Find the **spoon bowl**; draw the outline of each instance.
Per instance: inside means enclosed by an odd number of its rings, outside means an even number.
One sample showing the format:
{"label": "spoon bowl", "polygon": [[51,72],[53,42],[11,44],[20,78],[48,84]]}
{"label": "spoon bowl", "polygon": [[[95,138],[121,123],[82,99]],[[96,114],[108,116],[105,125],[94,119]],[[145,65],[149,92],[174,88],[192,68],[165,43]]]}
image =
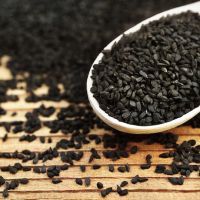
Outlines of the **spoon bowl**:
{"label": "spoon bowl", "polygon": [[[92,93],[90,90],[93,84],[93,81],[91,77],[94,64],[98,64],[101,60],[103,56],[103,53],[100,53],[95,60],[89,72],[89,74],[87,80],[87,92],[89,101],[94,111],[100,118],[102,120],[107,124],[113,128],[123,132],[135,134],[147,134],[160,132],[168,130],[176,127],[186,122],[192,118],[200,112],[200,106],[192,110],[181,117],[168,122],[156,125],[147,126],[143,126],[133,125],[126,123],[120,121],[110,116],[104,111],[99,107],[99,105],[98,101],[94,98]],[[190,11],[195,12],[200,14],[200,1],[198,2],[179,7],[172,9],[169,10],[156,15],[145,20],[133,27],[129,29],[115,39],[104,48],[104,50],[111,50],[112,46],[119,41],[124,34],[128,34],[133,33],[139,30],[140,30],[141,26],[147,24],[152,21],[158,20],[163,17],[165,17],[169,15],[179,14],[183,12]]]}

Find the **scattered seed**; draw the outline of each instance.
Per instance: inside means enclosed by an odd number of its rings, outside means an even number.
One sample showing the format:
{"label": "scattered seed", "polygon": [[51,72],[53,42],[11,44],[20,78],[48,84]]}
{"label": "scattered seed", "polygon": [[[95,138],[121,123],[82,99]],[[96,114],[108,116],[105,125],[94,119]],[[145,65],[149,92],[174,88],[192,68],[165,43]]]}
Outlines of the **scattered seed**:
{"label": "scattered seed", "polygon": [[128,183],[127,181],[122,181],[120,185],[120,187],[123,187],[129,184]]}
{"label": "scattered seed", "polygon": [[75,180],[76,184],[81,185],[83,184],[83,182],[81,178],[76,178]]}
{"label": "scattered seed", "polygon": [[57,184],[62,182],[62,180],[58,178],[52,178],[52,182],[53,184]]}
{"label": "scattered seed", "polygon": [[98,189],[102,189],[104,187],[102,183],[101,182],[97,182],[97,187]]}
{"label": "scattered seed", "polygon": [[90,186],[91,182],[91,181],[90,177],[86,177],[85,180],[85,185],[86,187]]}
{"label": "scattered seed", "polygon": [[179,176],[181,177],[176,178],[178,177],[169,177],[168,179],[171,184],[176,185],[183,185],[184,181],[184,180],[183,176]]}

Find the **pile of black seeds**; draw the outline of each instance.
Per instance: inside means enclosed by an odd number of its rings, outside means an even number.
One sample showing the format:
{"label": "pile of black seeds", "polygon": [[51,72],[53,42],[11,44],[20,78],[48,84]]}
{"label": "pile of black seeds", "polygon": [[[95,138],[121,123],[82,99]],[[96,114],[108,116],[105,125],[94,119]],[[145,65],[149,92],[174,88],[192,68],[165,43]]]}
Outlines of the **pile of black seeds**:
{"label": "pile of black seeds", "polygon": [[119,42],[113,46],[111,50],[103,51],[104,55],[100,63],[95,65],[92,74],[93,84],[91,91],[94,97],[98,100],[100,108],[113,117],[119,120],[130,124],[141,125],[152,125],[164,123],[180,117],[199,106],[200,102],[200,87],[199,83],[200,75],[200,14],[188,12],[160,19],[142,27],[140,30],[135,33],[123,36]]}
{"label": "pile of black seeds", "polygon": [[[183,185],[184,177],[188,177],[191,173],[199,171],[200,155],[200,149],[195,140],[185,141],[178,145],[178,136],[170,133],[146,135],[135,135],[123,134],[108,127],[97,118],[88,104],[85,88],[85,82],[91,64],[98,53],[106,44],[116,36],[139,21],[165,9],[177,6],[187,2],[186,0],[179,0],[172,2],[149,0],[151,1],[137,1],[89,0],[62,0],[56,2],[52,0],[36,1],[16,0],[0,1],[4,5],[0,7],[0,43],[1,55],[7,54],[12,57],[8,66],[13,76],[13,80],[5,81],[0,81],[0,102],[17,101],[19,96],[6,94],[8,90],[17,88],[17,83],[26,82],[28,96],[26,102],[34,102],[43,100],[52,101],[66,100],[71,102],[70,106],[59,109],[54,120],[47,119],[57,111],[54,107],[47,107],[43,105],[38,108],[26,113],[24,121],[1,122],[0,126],[4,127],[5,133],[2,139],[5,146],[11,132],[15,134],[26,132],[20,137],[19,142],[33,142],[38,139],[42,144],[52,143],[52,147],[40,152],[36,152],[26,149],[20,152],[16,150],[10,153],[6,152],[0,152],[0,159],[16,159],[16,164],[0,167],[0,187],[4,187],[2,194],[5,198],[9,196],[9,191],[16,189],[22,184],[28,184],[30,180],[25,177],[8,180],[5,173],[16,174],[21,172],[34,173],[44,175],[49,178],[52,184],[62,184],[62,177],[60,173],[79,163],[84,155],[83,146],[93,143],[96,147],[101,144],[105,147],[102,155],[93,147],[87,161],[84,165],[80,165],[80,172],[84,173],[87,170],[98,170],[102,167],[97,162],[103,157],[114,162],[107,167],[108,173],[114,173],[118,171],[122,173],[131,173],[133,169],[128,163],[118,166],[113,165],[115,161],[140,152],[137,145],[130,146],[131,142],[137,143],[142,142],[149,145],[156,143],[161,144],[166,149],[170,148],[169,152],[162,153],[160,157],[164,159],[171,157],[172,161],[170,165],[157,164],[155,173],[162,173],[170,175],[169,182],[175,185]],[[139,184],[148,181],[148,178],[137,175],[128,180],[123,181],[118,185],[109,188],[104,182],[97,182],[96,186],[103,198],[113,192],[123,196],[128,194],[127,184]],[[51,137],[39,137],[34,133],[43,127],[49,128],[51,134],[62,133],[68,137],[55,143]],[[89,187],[94,180],[89,177],[81,178],[76,176],[75,181],[78,187]],[[44,84],[48,86],[48,94],[39,96],[32,91]],[[146,162],[140,168],[147,170],[151,167],[152,157],[149,153],[145,156]],[[63,164],[47,166],[45,162],[60,159]],[[199,128],[199,116],[188,123]],[[94,131],[95,127],[104,129],[105,133],[101,136]],[[0,116],[7,114],[0,104]],[[64,92],[59,89],[58,84],[63,84]],[[26,162],[31,162],[33,166],[26,166]],[[88,162],[92,164],[91,168],[87,166]],[[45,121],[40,119],[45,116]],[[172,177],[177,173],[178,177]],[[19,80],[17,75],[22,76]],[[75,104],[78,102],[86,104]]]}

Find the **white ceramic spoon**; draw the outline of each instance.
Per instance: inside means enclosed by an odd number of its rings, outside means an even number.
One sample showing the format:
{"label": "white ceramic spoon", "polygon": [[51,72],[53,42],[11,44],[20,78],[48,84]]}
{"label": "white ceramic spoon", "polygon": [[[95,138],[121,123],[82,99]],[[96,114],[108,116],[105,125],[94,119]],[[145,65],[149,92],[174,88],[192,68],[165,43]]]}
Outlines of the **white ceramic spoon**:
{"label": "white ceramic spoon", "polygon": [[[93,67],[94,64],[98,64],[101,60],[103,56],[103,53],[100,53],[97,57],[92,66],[89,73],[87,81],[87,92],[90,103],[93,109],[98,116],[107,124],[115,129],[116,129],[123,132],[135,134],[146,134],[160,132],[168,130],[178,126],[186,122],[192,118],[200,112],[200,106],[194,109],[181,117],[165,123],[157,125],[147,126],[143,126],[133,125],[118,121],[118,120],[110,116],[99,107],[99,105],[97,101],[93,96],[93,95],[90,90],[92,86],[93,81],[91,78]],[[200,15],[200,1],[198,1],[198,2],[190,4],[163,12],[145,20],[133,27],[126,31],[115,39],[104,48],[106,50],[110,50],[114,43],[119,41],[121,38],[123,34],[127,34],[135,32],[139,30],[140,29],[142,25],[147,24],[152,21],[157,20],[168,15],[178,14],[184,12],[191,10],[189,11],[198,12]]]}

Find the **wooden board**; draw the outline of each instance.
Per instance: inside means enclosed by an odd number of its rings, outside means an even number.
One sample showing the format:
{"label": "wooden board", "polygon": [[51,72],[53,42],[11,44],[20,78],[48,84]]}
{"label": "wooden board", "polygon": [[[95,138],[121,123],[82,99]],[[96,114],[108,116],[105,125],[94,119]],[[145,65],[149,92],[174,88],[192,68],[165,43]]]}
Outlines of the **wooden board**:
{"label": "wooden board", "polygon": [[[21,185],[15,190],[10,192],[9,199],[81,199],[90,200],[101,199],[99,191],[96,187],[96,183],[99,181],[103,182],[105,187],[113,186],[115,190],[117,185],[123,180],[130,182],[131,177],[138,174],[149,178],[149,181],[144,183],[134,185],[130,184],[126,187],[129,191],[129,195],[125,197],[121,197],[116,193],[110,194],[106,199],[114,199],[157,200],[173,199],[182,200],[196,200],[200,199],[200,178],[198,173],[193,173],[190,177],[185,180],[185,184],[182,186],[172,186],[167,180],[167,175],[159,174],[154,174],[155,166],[158,163],[169,164],[171,160],[158,158],[160,153],[166,151],[160,144],[146,145],[142,143],[137,144],[140,150],[137,154],[132,155],[128,158],[121,159],[115,162],[103,158],[99,160],[95,160],[92,164],[100,164],[103,166],[98,170],[94,170],[91,168],[91,164],[88,164],[89,151],[93,146],[97,149],[100,155],[104,149],[102,144],[96,146],[93,142],[76,151],[84,151],[84,157],[77,163],[68,170],[61,172],[61,175],[63,182],[57,185],[52,184],[50,179],[45,174],[36,174],[31,171],[29,172],[18,172],[15,176],[4,172],[0,172],[7,180],[22,178],[26,177],[30,179],[30,183],[27,185]],[[13,152],[16,150],[21,151],[28,148],[36,152],[44,151],[53,145],[62,138],[67,138],[61,132],[54,135],[49,133],[49,129],[44,127],[35,133],[36,136],[45,136],[45,138],[51,137],[53,141],[50,145],[49,143],[41,144],[38,139],[31,143],[25,142],[19,142],[19,138],[23,133],[16,134],[10,133],[7,141],[4,144],[1,139],[6,132],[5,132],[4,128],[0,128],[0,153],[5,152]],[[39,107],[42,103],[48,106],[52,105],[56,107],[58,112],[60,108],[70,105],[66,102],[49,102],[27,103],[25,101],[26,94],[25,89],[16,89],[18,90],[9,91],[9,94],[15,94],[19,96],[20,100],[17,102],[7,102],[0,105],[7,110],[7,114],[0,117],[0,121],[8,122],[16,120],[22,121],[25,120],[24,115],[27,111]],[[171,131],[181,136],[179,138],[179,143],[185,140],[194,139],[200,144],[200,129],[193,129],[189,127],[180,127]],[[130,173],[119,173],[121,172],[112,173],[108,171],[108,164],[113,163],[116,167],[122,164],[130,164],[131,169]],[[149,153],[151,153],[153,157],[153,166],[147,170],[140,170],[139,165],[145,162],[145,156]],[[91,186],[88,187],[75,185],[74,177],[91,177]],[[16,163],[17,161],[13,159],[0,159],[0,167]],[[10,75],[6,68],[1,66],[0,69],[0,76],[4,78],[4,79],[9,78]],[[45,163],[46,166],[57,165],[61,165],[62,163],[59,158]],[[81,164],[85,164],[87,169],[84,173],[80,172],[79,165]],[[97,133],[101,136],[106,131],[102,130],[93,130],[90,132]],[[37,92],[42,94],[46,92],[46,87],[42,87]],[[28,162],[23,165],[33,166],[32,162]],[[55,119],[55,114],[54,113],[49,119]],[[16,116],[11,116],[13,112],[17,112]],[[41,118],[42,121],[47,120],[47,118]],[[37,165],[41,166],[43,163],[39,162]],[[4,187],[0,187],[0,191],[1,193]],[[2,197],[0,194],[0,200]]]}

